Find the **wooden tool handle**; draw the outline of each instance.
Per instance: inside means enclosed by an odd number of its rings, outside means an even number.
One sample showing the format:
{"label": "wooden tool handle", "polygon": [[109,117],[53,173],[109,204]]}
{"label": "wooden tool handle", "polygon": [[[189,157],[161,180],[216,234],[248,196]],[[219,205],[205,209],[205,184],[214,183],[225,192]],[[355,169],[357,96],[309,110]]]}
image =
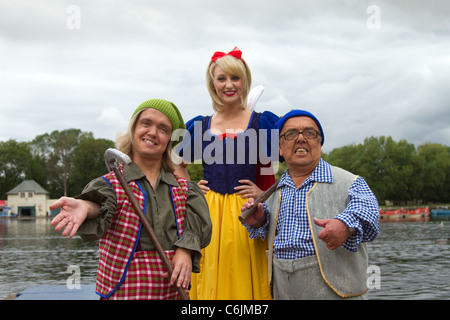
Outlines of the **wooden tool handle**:
{"label": "wooden tool handle", "polygon": [[250,216],[256,211],[257,207],[258,204],[261,203],[265,202],[272,194],[276,189],[277,186],[279,182],[279,180],[278,179],[271,187],[265,191],[255,200],[254,205],[243,212],[241,214],[238,219],[242,222]]}
{"label": "wooden tool handle", "polygon": [[[162,260],[165,267],[169,274],[169,279],[172,275],[173,271],[170,262],[163,249],[162,246],[157,238],[156,234],[145,216],[136,199],[130,188],[126,182],[122,174],[118,170],[117,166],[113,166],[113,170],[122,186],[132,204],[142,223],[145,229],[149,235],[159,255]],[[185,300],[190,300],[184,289],[175,285],[181,297]]]}

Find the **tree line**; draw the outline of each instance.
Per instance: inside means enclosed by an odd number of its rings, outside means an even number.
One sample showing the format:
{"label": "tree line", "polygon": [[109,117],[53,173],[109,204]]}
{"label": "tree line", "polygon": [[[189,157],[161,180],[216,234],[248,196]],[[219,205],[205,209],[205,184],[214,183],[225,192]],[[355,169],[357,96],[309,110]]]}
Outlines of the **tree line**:
{"label": "tree line", "polygon": [[36,136],[31,142],[18,142],[12,139],[4,142],[0,142],[0,199],[7,199],[5,194],[24,180],[34,180],[50,193],[50,198],[58,198],[64,195],[73,196],[80,194],[86,184],[94,178],[105,174],[107,170],[104,161],[104,153],[107,148],[114,147],[114,142],[106,139],[95,139],[92,132],[83,132],[78,129],[67,129]]}
{"label": "tree line", "polygon": [[[430,203],[450,203],[450,147],[435,143],[426,143],[416,147],[405,140],[395,141],[390,137],[367,137],[363,143],[344,146],[323,154],[322,158],[331,164],[340,167],[363,177],[374,192],[382,205],[386,199],[398,204],[408,201]],[[95,139],[92,132],[83,132],[78,129],[67,129],[37,136],[30,142],[18,142],[14,140],[0,142],[0,199],[6,199],[6,193],[24,180],[35,180],[50,193],[51,198],[58,198],[63,195],[72,196],[79,194],[89,181],[106,173],[107,169],[104,163],[104,153],[107,148],[114,147],[114,142],[106,139]],[[193,164],[188,166],[188,171],[193,181],[199,181],[202,177],[202,166]],[[287,167],[282,162],[276,176],[280,177]]]}
{"label": "tree line", "polygon": [[450,147],[435,143],[426,143],[416,147],[405,140],[395,141],[390,137],[367,137],[362,144],[354,144],[334,149],[330,153],[323,156],[326,161],[363,177],[372,189],[381,204],[386,200],[392,201],[396,204],[402,204],[407,201],[415,203],[450,203]]}

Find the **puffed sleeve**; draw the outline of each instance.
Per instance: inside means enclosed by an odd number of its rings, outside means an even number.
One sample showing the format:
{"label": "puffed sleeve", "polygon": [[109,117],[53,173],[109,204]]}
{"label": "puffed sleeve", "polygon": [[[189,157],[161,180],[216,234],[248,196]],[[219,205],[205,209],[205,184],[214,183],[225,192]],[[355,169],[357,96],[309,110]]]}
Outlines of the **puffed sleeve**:
{"label": "puffed sleeve", "polygon": [[203,193],[196,183],[189,183],[189,187],[187,196],[186,211],[186,217],[184,223],[184,228],[183,235],[174,244],[175,247],[180,247],[192,250],[194,253],[192,259],[193,263],[192,264],[193,272],[197,273],[200,272],[200,267],[201,249],[206,247],[210,243],[212,230],[212,223],[210,217],[209,208]]}
{"label": "puffed sleeve", "polygon": [[263,129],[276,129],[276,124],[280,117],[273,113],[269,111],[263,111],[260,118],[260,127]]}
{"label": "puffed sleeve", "polygon": [[203,116],[197,116],[190,120],[186,124],[186,133],[183,138],[181,142],[177,145],[175,150],[177,153],[185,162],[190,163],[197,159],[201,159],[201,153],[195,152],[195,150],[202,150],[202,120]]}
{"label": "puffed sleeve", "polygon": [[111,224],[117,207],[115,190],[101,177],[93,180],[85,186],[81,194],[74,198],[91,201],[100,205],[100,214],[94,219],[85,220],[78,229],[77,234],[87,241],[99,240],[107,231]]}

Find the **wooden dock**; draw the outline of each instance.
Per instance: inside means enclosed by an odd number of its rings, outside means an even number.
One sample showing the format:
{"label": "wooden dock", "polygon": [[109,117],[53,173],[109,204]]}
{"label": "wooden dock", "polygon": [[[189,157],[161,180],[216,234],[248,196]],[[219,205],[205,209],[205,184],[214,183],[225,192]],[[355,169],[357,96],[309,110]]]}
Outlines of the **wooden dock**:
{"label": "wooden dock", "polygon": [[85,285],[81,284],[80,289],[70,289],[65,285],[46,285],[36,286],[30,287],[18,293],[10,295],[3,300],[98,300],[101,298],[95,292],[95,284],[91,284]]}

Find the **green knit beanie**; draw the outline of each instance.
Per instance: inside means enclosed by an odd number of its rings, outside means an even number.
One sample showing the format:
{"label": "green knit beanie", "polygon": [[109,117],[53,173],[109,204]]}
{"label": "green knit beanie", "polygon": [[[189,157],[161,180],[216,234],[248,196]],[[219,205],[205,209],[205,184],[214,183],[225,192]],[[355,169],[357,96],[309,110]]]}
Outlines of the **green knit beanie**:
{"label": "green knit beanie", "polygon": [[131,118],[132,118],[138,113],[142,110],[148,108],[152,108],[156,109],[160,111],[168,117],[171,123],[172,127],[172,132],[177,129],[181,129],[185,127],[184,121],[180,112],[177,107],[173,103],[163,99],[151,99],[144,102],[136,108]]}

